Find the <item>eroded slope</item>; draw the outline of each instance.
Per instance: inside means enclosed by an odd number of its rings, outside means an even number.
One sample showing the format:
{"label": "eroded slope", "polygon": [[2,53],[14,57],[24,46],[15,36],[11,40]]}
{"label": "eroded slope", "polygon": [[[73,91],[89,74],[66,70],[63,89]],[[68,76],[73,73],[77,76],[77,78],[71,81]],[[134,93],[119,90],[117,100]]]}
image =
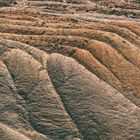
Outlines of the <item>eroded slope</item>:
{"label": "eroded slope", "polygon": [[1,5],[0,12],[0,90],[1,104],[0,111],[0,138],[3,140],[17,140],[21,139],[40,140],[83,140],[123,140],[134,139],[139,140],[140,136],[139,132],[140,130],[140,68],[140,24],[139,20],[140,6],[138,2],[103,0],[99,1],[89,0],[85,1],[55,0],[22,0],[18,1],[7,1],[8,5]]}

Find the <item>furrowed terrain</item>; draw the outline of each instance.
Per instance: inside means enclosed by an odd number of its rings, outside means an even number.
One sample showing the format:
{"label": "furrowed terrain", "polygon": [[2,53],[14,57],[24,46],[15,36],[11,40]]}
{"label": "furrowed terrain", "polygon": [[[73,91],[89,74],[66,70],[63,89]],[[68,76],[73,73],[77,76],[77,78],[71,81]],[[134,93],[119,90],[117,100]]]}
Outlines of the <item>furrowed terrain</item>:
{"label": "furrowed terrain", "polygon": [[140,140],[140,4],[139,0],[47,0],[0,0],[0,140]]}

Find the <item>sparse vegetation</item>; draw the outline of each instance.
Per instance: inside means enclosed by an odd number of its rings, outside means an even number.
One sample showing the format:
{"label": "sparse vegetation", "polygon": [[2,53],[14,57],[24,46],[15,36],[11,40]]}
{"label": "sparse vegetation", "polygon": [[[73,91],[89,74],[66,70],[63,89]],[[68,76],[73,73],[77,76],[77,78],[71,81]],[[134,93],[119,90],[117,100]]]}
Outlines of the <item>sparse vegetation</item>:
{"label": "sparse vegetation", "polygon": [[3,0],[0,0],[0,7],[7,7],[12,6],[17,4],[18,3],[14,0],[5,0],[7,1]]}

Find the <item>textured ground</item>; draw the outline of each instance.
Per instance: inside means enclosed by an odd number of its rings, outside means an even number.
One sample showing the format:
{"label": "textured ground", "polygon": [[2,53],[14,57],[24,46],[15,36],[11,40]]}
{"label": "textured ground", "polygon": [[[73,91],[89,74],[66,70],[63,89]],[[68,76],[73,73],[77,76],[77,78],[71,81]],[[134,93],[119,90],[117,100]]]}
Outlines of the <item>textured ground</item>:
{"label": "textured ground", "polygon": [[140,140],[140,0],[45,0],[0,0],[0,140]]}

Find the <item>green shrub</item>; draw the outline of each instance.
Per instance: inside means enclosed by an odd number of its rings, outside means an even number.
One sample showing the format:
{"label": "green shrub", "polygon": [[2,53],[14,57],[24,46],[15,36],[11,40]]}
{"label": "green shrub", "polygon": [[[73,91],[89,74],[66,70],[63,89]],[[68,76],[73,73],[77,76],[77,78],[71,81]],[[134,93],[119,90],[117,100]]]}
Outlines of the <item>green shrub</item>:
{"label": "green shrub", "polygon": [[8,1],[0,0],[0,7],[6,7],[11,6],[16,4],[16,1],[12,0],[6,0]]}

